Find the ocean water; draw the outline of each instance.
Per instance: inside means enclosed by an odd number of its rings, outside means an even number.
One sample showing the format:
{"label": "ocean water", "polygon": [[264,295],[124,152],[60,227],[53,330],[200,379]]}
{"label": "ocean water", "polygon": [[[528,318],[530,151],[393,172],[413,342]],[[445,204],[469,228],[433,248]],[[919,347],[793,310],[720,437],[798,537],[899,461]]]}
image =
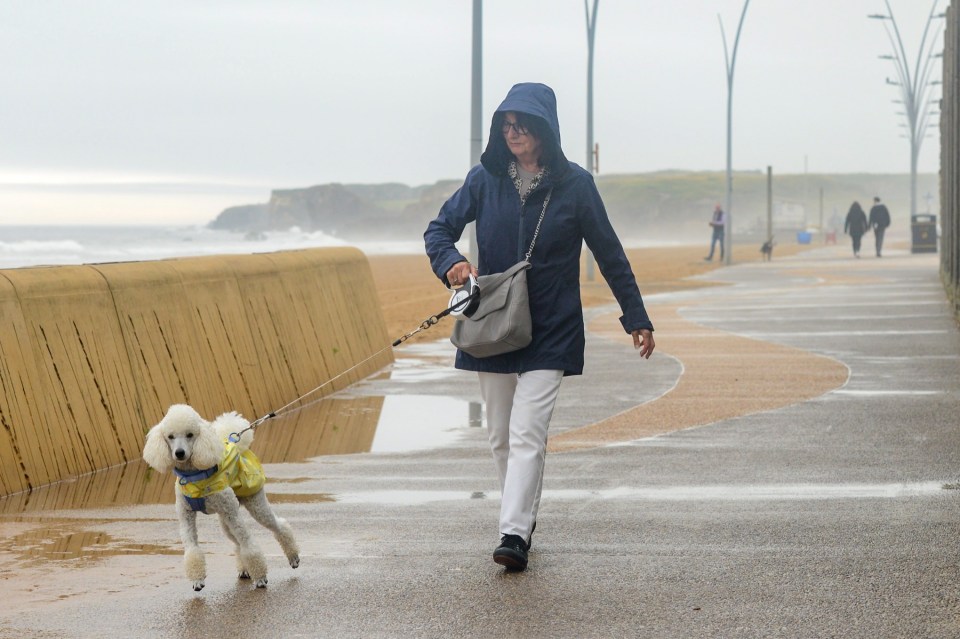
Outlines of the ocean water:
{"label": "ocean water", "polygon": [[239,233],[209,229],[203,226],[176,225],[166,226],[0,226],[0,269],[47,265],[73,265],[112,262],[146,261],[170,258],[222,254],[249,254],[318,247],[355,246],[368,254],[416,254],[424,252],[422,238],[414,237],[408,241],[386,242],[350,242],[319,232],[305,232],[297,228],[267,232],[254,237]]}

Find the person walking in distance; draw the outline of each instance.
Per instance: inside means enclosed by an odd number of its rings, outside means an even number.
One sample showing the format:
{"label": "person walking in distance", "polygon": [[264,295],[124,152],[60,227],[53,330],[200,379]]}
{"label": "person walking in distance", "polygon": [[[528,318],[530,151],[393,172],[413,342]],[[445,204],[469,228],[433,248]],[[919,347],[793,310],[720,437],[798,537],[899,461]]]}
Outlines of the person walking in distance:
{"label": "person walking in distance", "polygon": [[858,201],[854,201],[847,214],[844,226],[844,233],[849,234],[852,240],[853,253],[856,258],[860,258],[861,238],[869,229],[866,215]]}
{"label": "person walking in distance", "polygon": [[881,202],[879,197],[874,197],[874,202],[869,214],[869,225],[872,229],[875,237],[876,256],[881,258],[882,247],[884,238],[885,230],[891,223],[890,215],[886,206]]}
{"label": "person walking in distance", "polygon": [[720,249],[720,260],[724,260],[724,238],[725,226],[727,217],[720,204],[717,202],[709,224],[712,228],[712,235],[709,254],[705,258],[706,261],[712,261],[717,243],[719,243]]}
{"label": "person walking in distance", "polygon": [[[563,377],[583,373],[585,335],[580,293],[580,260],[583,241],[592,252],[622,311],[621,323],[641,358],[648,359],[655,348],[653,329],[630,264],[612,226],[591,174],[565,157],[561,147],[555,94],[550,87],[535,82],[514,85],[493,115],[488,142],[479,164],[470,170],[463,184],[443,205],[424,233],[425,247],[433,272],[446,286],[463,286],[469,277],[502,272],[524,258],[542,216],[527,274],[533,341],[522,349],[487,357],[475,357],[458,349],[454,367],[477,372],[487,421],[488,437],[501,490],[499,524],[500,542],[493,552],[493,561],[512,570],[525,570],[540,503],[547,438],[547,432]],[[469,222],[476,222],[478,265],[470,264],[455,245]]]}

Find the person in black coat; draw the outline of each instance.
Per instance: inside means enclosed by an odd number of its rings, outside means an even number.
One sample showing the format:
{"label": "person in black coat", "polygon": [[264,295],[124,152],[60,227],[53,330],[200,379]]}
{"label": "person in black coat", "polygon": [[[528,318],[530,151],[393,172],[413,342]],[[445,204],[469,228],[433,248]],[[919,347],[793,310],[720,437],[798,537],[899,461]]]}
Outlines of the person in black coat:
{"label": "person in black coat", "polygon": [[849,210],[845,220],[844,233],[851,236],[854,256],[858,258],[861,246],[861,238],[869,229],[866,215],[858,201],[854,201]]}
{"label": "person in black coat", "polygon": [[881,254],[885,230],[891,223],[890,215],[886,206],[881,202],[879,197],[874,197],[874,204],[870,210],[869,219],[869,227],[873,230],[875,238],[876,256],[881,258]]}
{"label": "person in black coat", "polygon": [[[563,377],[583,373],[585,337],[580,291],[580,259],[584,241],[593,254],[622,311],[621,324],[642,359],[649,358],[655,347],[652,327],[629,261],[611,224],[591,174],[566,158],[562,152],[555,94],[550,87],[537,83],[523,83],[513,86],[492,117],[488,143],[479,165],[472,168],[461,187],[446,201],[423,235],[433,272],[444,285],[458,288],[471,277],[503,272],[524,258],[536,236],[527,274],[533,340],[525,348],[489,357],[476,357],[458,349],[455,368],[477,372],[484,404],[489,440],[501,488],[500,543],[492,555],[495,562],[515,571],[525,569],[540,502],[548,428]],[[471,264],[455,246],[469,222],[477,223],[477,264]]]}

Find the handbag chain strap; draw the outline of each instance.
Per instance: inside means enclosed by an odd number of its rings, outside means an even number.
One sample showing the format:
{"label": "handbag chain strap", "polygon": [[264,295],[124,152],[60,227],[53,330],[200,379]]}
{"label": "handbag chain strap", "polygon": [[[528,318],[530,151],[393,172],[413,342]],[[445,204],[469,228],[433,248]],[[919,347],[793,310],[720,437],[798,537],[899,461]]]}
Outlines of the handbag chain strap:
{"label": "handbag chain strap", "polygon": [[536,242],[545,213],[552,194],[552,187],[548,192],[545,198],[542,210],[537,223],[530,246],[525,256],[525,260],[529,261]]}

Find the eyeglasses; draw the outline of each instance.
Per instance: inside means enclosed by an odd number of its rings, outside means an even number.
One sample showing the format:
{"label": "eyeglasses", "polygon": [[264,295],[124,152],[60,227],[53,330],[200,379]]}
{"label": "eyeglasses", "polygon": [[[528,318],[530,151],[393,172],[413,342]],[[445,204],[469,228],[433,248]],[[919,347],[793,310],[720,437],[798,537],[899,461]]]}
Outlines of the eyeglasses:
{"label": "eyeglasses", "polygon": [[511,122],[505,119],[502,124],[501,129],[503,134],[507,136],[511,129],[518,135],[522,136],[528,134],[528,128],[518,122]]}

